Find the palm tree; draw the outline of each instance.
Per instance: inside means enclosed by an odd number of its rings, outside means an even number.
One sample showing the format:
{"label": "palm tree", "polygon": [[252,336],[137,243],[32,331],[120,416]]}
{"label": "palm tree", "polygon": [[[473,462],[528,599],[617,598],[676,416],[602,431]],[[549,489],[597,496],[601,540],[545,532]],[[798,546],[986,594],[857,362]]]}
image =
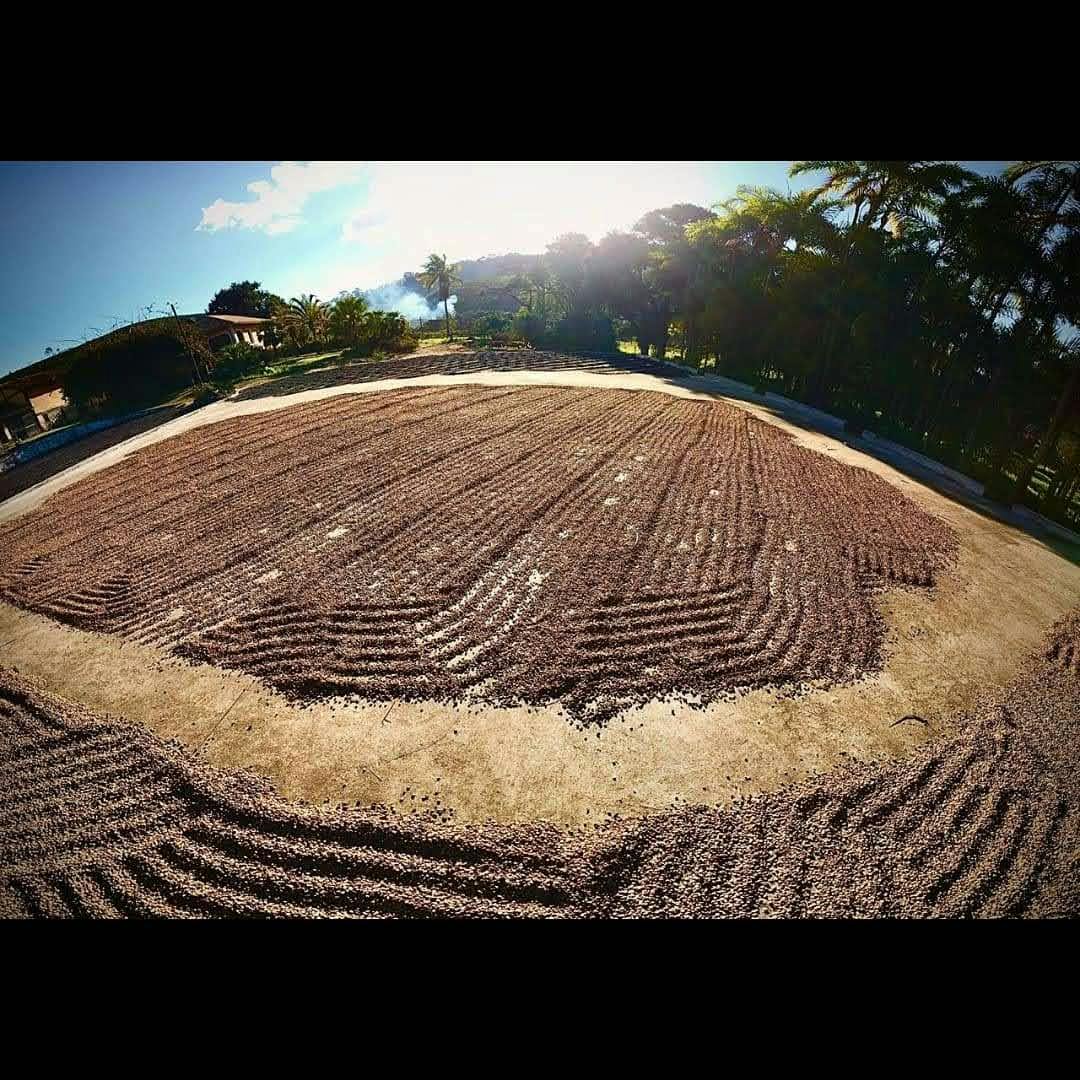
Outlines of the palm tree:
{"label": "palm tree", "polygon": [[1080,351],[1075,342],[1071,342],[1062,351],[1062,355],[1068,360],[1072,361],[1069,373],[1046,431],[1040,440],[1033,455],[1021,468],[1013,489],[1012,502],[1023,502],[1027,494],[1029,484],[1036,471],[1043,466],[1056,444],[1070,408],[1080,389]]}
{"label": "palm tree", "polygon": [[[935,214],[948,195],[978,180],[977,176],[952,161],[866,161],[802,161],[794,163],[789,171],[792,176],[815,171],[825,171],[829,178],[811,194],[834,196],[853,212],[840,257],[840,286],[836,301],[850,301],[848,264],[860,252],[867,254],[872,265],[884,255],[883,238],[899,240],[909,220],[925,229],[928,215]],[[841,342],[850,336],[852,320],[838,309],[837,317],[829,320],[825,336],[815,396],[824,399]]]}
{"label": "palm tree", "polygon": [[898,221],[920,210],[932,210],[941,198],[975,179],[975,174],[952,162],[944,161],[802,161],[794,163],[790,170],[791,176],[813,171],[827,171],[830,177],[813,194],[838,194],[844,204],[852,208],[852,228],[857,231],[860,225],[866,230],[878,222],[884,228],[894,217]]}
{"label": "palm tree", "polygon": [[542,319],[546,319],[547,311],[547,298],[552,286],[552,274],[541,258],[535,267],[527,276],[527,280],[530,287],[530,311],[531,313],[533,297],[537,302],[538,315]]}
{"label": "palm tree", "polygon": [[324,338],[327,322],[327,308],[312,294],[304,294],[297,298],[293,298],[285,305],[276,307],[274,317],[284,333],[297,347],[320,342]]}
{"label": "palm tree", "polygon": [[1080,295],[1080,162],[1073,161],[1019,162],[1005,173],[1007,178],[1022,187],[1031,201],[1031,217],[1039,250],[1034,269],[1034,279],[1026,290],[1024,319],[1041,319],[1045,332],[1053,334],[1057,342],[1071,328],[1071,338],[1060,347],[1069,372],[1052,417],[1033,458],[1019,471],[1013,498],[1018,501],[1024,498],[1031,478],[1053,450],[1064,421],[1080,386]]}
{"label": "palm tree", "polygon": [[362,297],[354,295],[346,295],[340,297],[332,306],[329,319],[330,332],[335,342],[348,347],[356,346],[362,337],[369,312],[368,302]]}
{"label": "palm tree", "polygon": [[323,339],[327,321],[327,311],[324,305],[312,293],[290,300],[290,306],[295,312],[307,336],[312,343],[318,343]]}
{"label": "palm tree", "polygon": [[[982,346],[979,364],[983,375],[977,415],[989,417],[1006,376],[1023,378],[1029,367],[1051,362],[1059,350],[1053,344],[1041,359],[1035,359],[1029,343],[1052,340],[1059,317],[1075,327],[1074,279],[1068,274],[1069,250],[1080,232],[1080,163],[1061,161],[1024,161],[1011,166],[999,177],[982,179],[971,186],[970,201],[961,211],[967,222],[963,232],[964,250],[961,260],[984,318],[980,336],[971,339]],[[1022,498],[1034,466],[1022,469],[1014,495]],[[1043,440],[1038,464],[1053,445]],[[969,442],[974,438],[979,423],[973,421],[967,436]],[[1065,397],[1071,396],[1072,386],[1066,386]],[[997,449],[1002,452],[1008,448],[1003,442]]]}
{"label": "palm tree", "polygon": [[437,288],[439,299],[444,305],[447,334],[448,339],[453,340],[448,306],[448,300],[454,286],[461,283],[457,265],[449,265],[445,254],[441,256],[433,253],[429,256],[419,277],[422,284],[428,289]]}

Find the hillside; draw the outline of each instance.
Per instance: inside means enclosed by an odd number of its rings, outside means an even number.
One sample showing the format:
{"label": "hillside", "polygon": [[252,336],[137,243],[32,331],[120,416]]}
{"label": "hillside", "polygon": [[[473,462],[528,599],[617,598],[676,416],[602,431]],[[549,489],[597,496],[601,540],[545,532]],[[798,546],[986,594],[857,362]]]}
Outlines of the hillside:
{"label": "hillside", "polygon": [[[470,260],[460,260],[457,264],[463,284],[455,290],[456,302],[451,301],[450,310],[461,317],[483,312],[515,313],[522,306],[519,296],[507,286],[515,277],[529,273],[537,267],[540,256],[517,253],[509,253]],[[443,315],[436,292],[423,287],[416,272],[406,272],[399,280],[368,289],[354,289],[343,294],[363,297],[376,309],[397,311],[410,319],[437,319]]]}

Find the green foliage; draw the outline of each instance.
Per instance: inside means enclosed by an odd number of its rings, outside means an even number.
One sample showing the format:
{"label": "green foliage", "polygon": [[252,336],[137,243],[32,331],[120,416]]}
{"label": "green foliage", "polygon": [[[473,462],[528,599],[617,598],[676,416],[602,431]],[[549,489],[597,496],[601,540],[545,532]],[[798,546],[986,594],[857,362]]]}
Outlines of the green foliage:
{"label": "green foliage", "polygon": [[271,317],[275,303],[283,304],[282,299],[262,290],[259,282],[245,281],[233,283],[228,287],[218,291],[207,307],[207,314],[227,314],[266,318]]}
{"label": "green foliage", "polygon": [[486,312],[463,319],[457,320],[459,330],[468,335],[475,345],[483,347],[495,344],[508,344],[513,340],[514,317],[502,312]]}
{"label": "green foliage", "polygon": [[611,318],[603,314],[573,313],[555,321],[549,326],[546,322],[523,311],[513,321],[513,337],[535,347],[563,351],[600,352],[613,353],[617,351],[617,339]]}
{"label": "green foliage", "polygon": [[70,370],[64,380],[65,393],[75,413],[84,418],[126,412],[154,404],[197,381],[210,367],[210,355],[204,341],[187,323],[169,318],[132,325],[86,343],[73,351]]}
{"label": "green foliage", "polygon": [[563,234],[548,245],[545,263],[549,284],[552,275],[557,283],[560,297],[568,311],[582,304],[588,266],[594,248],[586,236],[576,233]]}
{"label": "green foliage", "polygon": [[474,334],[490,336],[506,333],[512,329],[514,319],[510,316],[500,312],[490,312],[475,316],[472,320],[469,328]]}
{"label": "green foliage", "polygon": [[341,297],[334,303],[329,318],[329,331],[335,345],[345,348],[352,348],[358,346],[364,338],[365,327],[369,314],[367,303],[362,297],[351,295]]}
{"label": "green foliage", "polygon": [[325,345],[329,334],[329,309],[311,293],[292,299],[287,303],[275,302],[272,309],[275,331],[287,346],[297,351]]}
{"label": "green foliage", "polygon": [[[453,332],[446,301],[458,288],[460,326],[480,344],[506,339],[564,351],[615,352],[617,340],[633,340],[636,350],[715,372],[833,411],[854,431],[870,428],[988,482],[988,491],[1010,502],[1024,497],[1076,524],[1080,516],[1080,345],[1080,162],[1020,161],[1001,177],[983,178],[945,161],[810,161],[795,163],[792,173],[825,172],[818,188],[793,194],[748,186],[712,209],[682,203],[648,212],[627,232],[612,232],[594,244],[581,233],[557,236],[541,256],[510,256],[453,266],[444,255],[430,255],[421,274],[404,279],[443,302],[446,336]],[[340,301],[329,310],[310,296],[274,305],[276,330],[294,348],[330,341],[364,357],[411,347],[416,343],[403,318]]]}
{"label": "green foliage", "polygon": [[376,311],[371,313],[365,323],[365,329],[362,346],[372,352],[381,350],[392,353],[408,351],[416,346],[416,340],[404,316],[399,314]]}
{"label": "green foliage", "polygon": [[412,351],[418,344],[417,339],[404,316],[393,312],[369,311],[364,314],[359,326],[353,343],[344,354],[345,359],[364,358],[376,358],[392,354]]}
{"label": "green foliage", "polygon": [[512,321],[512,331],[515,338],[535,347],[540,344],[544,337],[547,329],[545,320],[539,316],[530,314],[526,309],[522,309]]}
{"label": "green foliage", "polygon": [[426,289],[437,291],[438,297],[444,306],[447,336],[452,340],[452,329],[448,305],[448,301],[454,286],[461,283],[461,277],[457,266],[448,263],[446,256],[433,253],[429,256],[418,279]]}
{"label": "green foliage", "polygon": [[262,374],[266,371],[268,357],[266,350],[238,342],[219,351],[214,357],[213,382],[220,388],[229,387],[244,378]]}

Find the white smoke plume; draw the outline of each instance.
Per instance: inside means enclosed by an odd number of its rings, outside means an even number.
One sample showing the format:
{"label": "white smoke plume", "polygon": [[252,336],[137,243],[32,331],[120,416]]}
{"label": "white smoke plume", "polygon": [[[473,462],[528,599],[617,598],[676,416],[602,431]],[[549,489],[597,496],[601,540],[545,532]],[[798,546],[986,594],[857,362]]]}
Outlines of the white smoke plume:
{"label": "white smoke plume", "polygon": [[[423,296],[411,290],[407,290],[397,283],[391,283],[367,290],[353,290],[352,295],[362,296],[374,310],[398,312],[410,321],[443,319],[444,315],[442,302],[432,304]],[[449,313],[454,315],[457,296],[451,296],[448,301]]]}

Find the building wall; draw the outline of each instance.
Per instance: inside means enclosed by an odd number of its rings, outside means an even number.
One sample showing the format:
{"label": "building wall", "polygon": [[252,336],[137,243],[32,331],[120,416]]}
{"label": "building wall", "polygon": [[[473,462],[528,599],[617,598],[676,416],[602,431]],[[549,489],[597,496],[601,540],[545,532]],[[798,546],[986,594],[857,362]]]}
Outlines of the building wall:
{"label": "building wall", "polygon": [[27,438],[38,433],[40,429],[34,412],[26,395],[21,391],[0,387],[0,434],[6,442]]}
{"label": "building wall", "polygon": [[34,412],[38,414],[46,414],[64,407],[68,404],[61,387],[29,398],[29,403]]}
{"label": "building wall", "polygon": [[243,344],[261,348],[264,344],[261,332],[256,330],[244,331],[229,331],[213,337],[209,339],[211,350],[215,351],[233,344]]}

